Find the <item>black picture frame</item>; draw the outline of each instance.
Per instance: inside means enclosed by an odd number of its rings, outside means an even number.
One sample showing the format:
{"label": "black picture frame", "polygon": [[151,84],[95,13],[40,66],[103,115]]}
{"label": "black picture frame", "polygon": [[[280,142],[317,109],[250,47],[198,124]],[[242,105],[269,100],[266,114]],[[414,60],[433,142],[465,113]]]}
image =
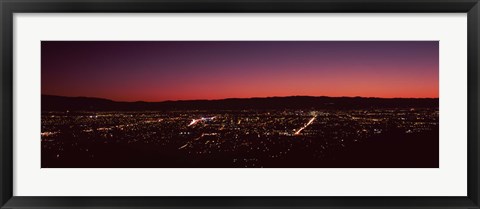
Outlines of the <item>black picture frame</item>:
{"label": "black picture frame", "polygon": [[[0,208],[188,208],[343,208],[479,208],[480,193],[479,168],[479,92],[479,49],[479,19],[480,7],[479,0],[334,0],[212,0],[87,0],[83,1],[73,0],[0,0],[1,16],[1,54],[0,59],[1,67],[0,96],[1,100],[0,153],[1,158],[0,171]],[[419,13],[468,13],[468,18],[468,195],[464,197],[307,197],[29,197],[13,196],[13,153],[12,149],[13,139],[13,48],[13,13],[81,13],[83,12],[96,13],[146,13],[161,12],[172,13],[199,12],[226,13],[256,13],[260,12],[273,13],[318,13]]]}

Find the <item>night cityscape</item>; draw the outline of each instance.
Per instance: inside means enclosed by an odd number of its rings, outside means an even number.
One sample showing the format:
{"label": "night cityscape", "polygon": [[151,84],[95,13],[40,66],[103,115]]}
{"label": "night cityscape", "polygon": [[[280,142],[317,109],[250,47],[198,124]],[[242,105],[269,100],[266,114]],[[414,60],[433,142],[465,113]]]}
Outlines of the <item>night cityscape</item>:
{"label": "night cityscape", "polygon": [[145,41],[42,41],[42,54],[41,168],[439,168],[439,156],[438,41]]}
{"label": "night cityscape", "polygon": [[[439,113],[437,108],[390,108],[386,109],[324,110],[296,110],[292,109],[278,110],[223,110],[135,111],[50,111],[42,113],[42,167],[255,167],[367,167],[371,166],[390,167],[438,167],[438,123]],[[374,154],[380,154],[386,151],[400,155],[383,154],[367,161],[365,157]],[[414,158],[408,158],[412,155],[419,155]],[[370,145],[367,149],[360,147]]]}

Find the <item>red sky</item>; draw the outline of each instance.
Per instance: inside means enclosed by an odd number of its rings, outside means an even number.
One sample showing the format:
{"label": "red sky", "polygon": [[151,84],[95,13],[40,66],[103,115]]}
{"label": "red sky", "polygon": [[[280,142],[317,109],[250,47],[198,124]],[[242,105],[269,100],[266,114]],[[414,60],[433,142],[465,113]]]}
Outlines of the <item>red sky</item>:
{"label": "red sky", "polygon": [[120,101],[151,101],[238,98],[303,95],[314,96],[353,96],[395,98],[437,98],[439,94],[439,45],[437,41],[107,41],[42,41],[42,94],[69,96],[81,96],[105,98]]}

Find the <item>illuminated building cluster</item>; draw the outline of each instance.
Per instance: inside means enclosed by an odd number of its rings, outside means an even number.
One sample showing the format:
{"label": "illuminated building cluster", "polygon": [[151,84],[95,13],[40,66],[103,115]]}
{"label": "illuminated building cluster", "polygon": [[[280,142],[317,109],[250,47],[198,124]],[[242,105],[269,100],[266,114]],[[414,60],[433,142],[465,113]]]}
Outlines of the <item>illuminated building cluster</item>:
{"label": "illuminated building cluster", "polygon": [[187,161],[195,163],[194,167],[282,167],[282,163],[288,163],[292,159],[316,160],[327,157],[357,143],[361,143],[376,135],[380,136],[393,133],[408,135],[438,130],[439,118],[438,109],[427,108],[419,109],[406,108],[402,109],[329,110],[239,110],[203,111],[199,110],[151,112],[42,112],[42,157],[62,161],[67,161],[73,158],[80,160],[92,160],[105,157],[111,151],[108,147],[127,147],[147,156],[153,156],[152,161],[161,165],[161,161]]}

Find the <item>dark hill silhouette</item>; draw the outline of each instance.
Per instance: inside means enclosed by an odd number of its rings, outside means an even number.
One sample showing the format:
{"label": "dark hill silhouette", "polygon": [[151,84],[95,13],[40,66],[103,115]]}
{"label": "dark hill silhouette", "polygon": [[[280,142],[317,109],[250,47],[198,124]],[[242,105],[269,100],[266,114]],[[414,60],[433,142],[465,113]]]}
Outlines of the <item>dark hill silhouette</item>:
{"label": "dark hill silhouette", "polygon": [[306,109],[310,108],[323,109],[348,109],[371,108],[438,108],[439,104],[438,98],[376,98],[354,97],[325,97],[301,96],[279,97],[253,98],[235,98],[216,100],[189,100],[175,101],[153,102],[119,102],[106,99],[85,97],[70,97],[47,95],[42,95],[41,99],[42,111],[56,111],[72,110],[109,111],[117,110],[115,111],[128,110],[132,111],[151,110],[190,110],[194,109],[203,110],[229,110],[252,109]]}

